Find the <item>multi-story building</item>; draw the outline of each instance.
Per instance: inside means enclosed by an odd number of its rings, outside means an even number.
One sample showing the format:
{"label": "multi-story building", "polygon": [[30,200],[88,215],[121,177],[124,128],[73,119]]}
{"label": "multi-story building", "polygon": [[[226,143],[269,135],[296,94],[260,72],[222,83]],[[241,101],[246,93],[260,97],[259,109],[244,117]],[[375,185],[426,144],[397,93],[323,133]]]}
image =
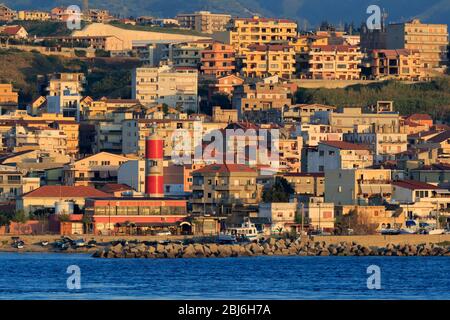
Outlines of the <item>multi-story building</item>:
{"label": "multi-story building", "polygon": [[408,22],[391,24],[384,26],[379,30],[367,30],[367,28],[362,28],[361,41],[361,46],[362,50],[387,49],[393,50],[398,49],[417,50],[420,54],[422,72],[425,77],[433,76],[435,71],[444,72],[448,59],[447,55],[448,37],[448,26],[445,24],[427,24],[423,23],[418,19],[414,19]]}
{"label": "multi-story building", "polygon": [[27,20],[40,21],[46,21],[50,20],[50,13],[46,11],[36,11],[22,10],[17,12],[17,19],[27,21]]}
{"label": "multi-story building", "polygon": [[220,77],[232,74],[235,70],[236,66],[235,58],[235,54],[234,50],[232,46],[216,42],[213,43],[201,52],[201,65],[200,69],[202,74],[206,75],[210,75],[216,77]]}
{"label": "multi-story building", "polygon": [[387,49],[398,49],[419,50],[424,74],[430,74],[430,69],[438,69],[446,67],[448,60],[447,56],[448,38],[448,26],[445,24],[427,24],[423,23],[418,19],[413,19],[413,20],[405,23],[391,24],[387,26]]}
{"label": "multi-story building", "polygon": [[243,66],[241,71],[245,77],[265,77],[274,75],[278,75],[281,77],[289,79],[295,74],[295,52],[293,47],[288,45],[276,44],[257,45],[253,44],[248,46],[248,50],[243,53],[242,60],[242,64]]}
{"label": "multi-story building", "polygon": [[124,163],[133,159],[118,155],[105,152],[101,152],[96,154],[79,160],[69,164],[65,165],[63,170],[64,172],[63,181],[65,186],[89,186],[100,187],[108,183],[117,183],[118,168]]}
{"label": "multi-story building", "polygon": [[395,132],[390,131],[392,130],[385,130],[388,131],[383,133],[381,132],[377,133],[371,132],[356,132],[352,133],[344,134],[344,140],[355,143],[363,144],[369,146],[374,154],[375,158],[375,163],[381,163],[387,161],[396,159],[396,155],[406,151],[408,143],[407,140],[407,134],[403,133]]}
{"label": "multi-story building", "polygon": [[275,109],[281,111],[286,106],[290,106],[292,102],[292,98],[291,91],[287,87],[277,84],[256,83],[252,85],[246,84],[236,87],[233,93],[232,104],[234,109],[237,109],[241,115],[247,112],[256,112],[264,110]]}
{"label": "multi-story building", "polygon": [[79,150],[79,125],[74,118],[66,118],[59,114],[53,114],[45,113],[39,116],[34,117],[30,116],[24,111],[19,110],[0,117],[0,132],[4,133],[8,132],[13,132],[13,128],[17,126],[22,126],[27,128],[46,129],[54,129],[62,131],[66,138],[67,154],[71,156],[77,155]]}
{"label": "multi-story building", "polygon": [[329,112],[325,124],[330,124],[332,132],[350,133],[354,131],[356,125],[372,125],[375,133],[386,127],[395,128],[399,128],[400,116],[397,112],[363,112],[362,108],[353,107],[343,108],[341,112]]}
{"label": "multi-story building", "polygon": [[307,151],[307,172],[325,172],[328,170],[339,169],[365,168],[373,165],[373,156],[371,151],[368,146],[360,145],[342,141],[320,141],[316,150],[312,148]]}
{"label": "multi-story building", "polygon": [[360,79],[361,71],[361,66],[362,55],[359,47],[346,45],[328,45],[324,46],[313,46],[309,52],[309,63],[308,76],[314,79],[343,80],[353,80]]}
{"label": "multi-story building", "polygon": [[181,107],[185,110],[197,110],[198,104],[198,72],[194,69],[189,69],[171,68],[167,66],[157,68],[147,67],[137,68],[133,70],[132,79],[132,98],[137,99],[143,104],[164,103],[172,107]]}
{"label": "multi-story building", "polygon": [[12,166],[0,165],[0,201],[5,202],[3,201],[15,200],[21,195],[32,191],[40,187],[40,177],[27,177],[27,173],[17,168],[18,167]]}
{"label": "multi-story building", "polygon": [[96,36],[58,36],[40,37],[38,41],[49,41],[54,42],[61,45],[67,46],[89,48],[89,49],[100,50],[108,51],[113,53],[116,51],[121,53],[124,49],[124,41],[121,39],[113,35],[98,35]]}
{"label": "multi-story building", "polygon": [[96,9],[89,9],[84,13],[83,18],[86,22],[87,21],[95,23],[106,23],[113,19],[108,10]]}
{"label": "multi-story building", "polygon": [[108,118],[103,121],[99,121],[95,123],[96,131],[96,136],[95,134],[96,141],[94,149],[95,152],[99,152],[103,151],[118,154],[122,153],[122,122],[127,119],[132,119],[132,113],[120,112],[113,112]]}
{"label": "multi-story building", "polygon": [[84,74],[80,73],[58,73],[50,76],[47,89],[48,94],[46,98],[47,100],[47,112],[52,113],[63,114],[64,117],[74,117],[79,121],[80,113],[80,102],[82,98],[82,94],[84,90],[83,87],[86,83]]}
{"label": "multi-story building", "polygon": [[298,122],[302,124],[310,124],[313,115],[317,112],[333,112],[337,109],[333,106],[324,105],[320,104],[295,104],[297,105],[292,105],[287,108],[283,112],[283,118],[285,121]]}
{"label": "multi-story building", "polygon": [[296,195],[306,195],[310,196],[319,197],[323,196],[325,187],[324,174],[323,172],[310,173],[306,172],[298,172],[294,173],[292,172],[288,172],[281,175],[291,184],[295,191]]}
{"label": "multi-story building", "polygon": [[246,50],[250,44],[259,44],[280,43],[289,44],[297,37],[297,23],[291,20],[283,19],[262,18],[257,16],[250,18],[240,18],[232,19],[226,31],[222,33],[215,34],[216,40],[222,40],[222,42],[233,45],[239,54]]}
{"label": "multi-story building", "polygon": [[369,70],[368,78],[381,79],[414,80],[419,80],[423,78],[421,55],[419,51],[415,50],[415,51],[404,49],[386,50],[373,50],[369,52],[368,60]]}
{"label": "multi-story building", "polygon": [[391,170],[383,169],[337,169],[325,171],[325,201],[334,203],[337,205],[381,205],[384,200],[390,200],[392,192],[391,178],[392,174]]}
{"label": "multi-story building", "polygon": [[141,157],[143,157],[145,153],[145,140],[156,127],[158,134],[164,141],[164,156],[171,157],[174,146],[180,142],[174,138],[174,134],[179,130],[184,130],[178,132],[185,132],[191,139],[191,149],[192,153],[196,145],[194,139],[194,128],[201,125],[202,129],[201,135],[214,130],[219,130],[225,128],[228,122],[212,122],[208,123],[204,122],[200,119],[129,119],[122,122],[122,152],[125,154],[135,154]]}
{"label": "multi-story building", "polygon": [[17,124],[6,133],[4,137],[6,150],[13,152],[20,152],[30,150],[41,150],[65,155],[67,152],[67,136],[62,130],[42,127],[38,128],[19,125]]}
{"label": "multi-story building", "polygon": [[0,21],[5,22],[9,22],[13,21],[16,17],[17,13],[16,12],[5,5],[4,4],[0,4]]}
{"label": "multi-story building", "polygon": [[227,25],[231,19],[231,16],[227,14],[218,14],[212,13],[208,11],[199,11],[194,13],[178,14],[176,17],[179,23],[180,27],[189,29],[194,30],[198,32],[205,33],[213,33],[217,31],[224,31]]}
{"label": "multi-story building", "polygon": [[197,69],[200,67],[201,63],[202,52],[214,42],[211,40],[207,39],[205,40],[198,40],[190,42],[186,42],[170,45],[167,49],[163,54],[165,55],[164,59],[172,62],[174,67],[189,67]]}
{"label": "multi-story building", "polygon": [[304,204],[305,215],[307,218],[309,223],[313,229],[328,232],[332,232],[334,229],[335,218],[334,209],[334,203],[331,202],[325,203],[323,197],[312,197]]}
{"label": "multi-story building", "polygon": [[237,164],[212,164],[195,171],[192,174],[193,178],[192,193],[192,208],[194,214],[215,214],[217,215],[230,214],[235,206],[257,205],[259,202],[259,188],[256,182],[258,174],[256,170],[245,165]]}

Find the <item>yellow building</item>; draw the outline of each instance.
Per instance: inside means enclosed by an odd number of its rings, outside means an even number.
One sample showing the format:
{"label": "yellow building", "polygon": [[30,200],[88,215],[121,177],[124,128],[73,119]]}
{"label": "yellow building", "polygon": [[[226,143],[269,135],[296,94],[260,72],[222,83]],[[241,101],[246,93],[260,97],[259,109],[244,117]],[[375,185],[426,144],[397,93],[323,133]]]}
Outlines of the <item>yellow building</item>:
{"label": "yellow building", "polygon": [[50,12],[42,11],[34,11],[22,10],[17,12],[17,19],[20,20],[27,20],[42,21],[46,21],[50,20]]}
{"label": "yellow building", "polygon": [[393,24],[388,25],[387,30],[387,49],[398,49],[419,50],[422,62],[423,71],[429,76],[432,69],[444,69],[448,61],[447,55],[448,39],[448,26],[445,24],[427,24],[423,23],[418,19],[413,19],[413,20],[405,23]]}
{"label": "yellow building", "polygon": [[257,205],[259,202],[259,193],[256,181],[258,175],[257,170],[241,164],[212,164],[195,171],[192,174],[193,180],[192,191],[193,189],[192,204],[194,213],[202,214],[231,214],[233,208],[237,205]]}
{"label": "yellow building", "polygon": [[297,23],[291,20],[283,19],[262,18],[257,16],[250,18],[238,18],[231,20],[229,27],[227,31],[216,35],[218,40],[223,40],[223,43],[232,44],[239,53],[241,53],[247,49],[249,45],[254,44],[285,43],[289,44],[293,42],[297,35]]}
{"label": "yellow building", "polygon": [[71,186],[91,186],[98,187],[108,183],[117,183],[117,175],[120,165],[128,161],[134,159],[118,155],[105,152],[101,152],[96,154],[79,160],[64,166],[64,185]]}
{"label": "yellow building", "polygon": [[0,84],[0,105],[3,104],[12,104],[17,105],[18,103],[18,93],[13,91],[13,87],[12,84]]}
{"label": "yellow building", "polygon": [[358,46],[338,45],[329,45],[325,46],[313,46],[309,53],[309,63],[308,76],[314,79],[341,80],[355,80],[360,79],[361,73],[361,68],[360,68],[362,57],[361,51]]}
{"label": "yellow building", "polygon": [[422,68],[421,53],[415,49],[415,51],[403,49],[399,49],[395,50],[374,50],[369,53],[369,58],[370,76],[376,79],[392,79],[413,81],[414,80],[421,80],[424,76]]}
{"label": "yellow building", "polygon": [[287,45],[274,45],[271,44],[267,45],[248,45],[249,50],[244,52],[242,57],[243,65],[241,72],[247,77],[265,77],[274,75],[278,75],[284,78],[291,78],[294,74],[296,69],[295,66],[295,56],[294,47]]}

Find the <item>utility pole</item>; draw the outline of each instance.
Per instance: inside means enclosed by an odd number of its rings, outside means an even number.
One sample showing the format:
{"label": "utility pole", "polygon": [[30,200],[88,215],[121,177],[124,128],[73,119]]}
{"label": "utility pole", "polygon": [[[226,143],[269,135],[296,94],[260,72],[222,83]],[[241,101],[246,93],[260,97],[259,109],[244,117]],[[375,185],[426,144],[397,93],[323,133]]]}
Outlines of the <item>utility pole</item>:
{"label": "utility pole", "polygon": [[302,201],[301,206],[301,234],[300,238],[302,239],[303,234],[304,230],[304,217],[305,219],[304,210],[304,204]]}

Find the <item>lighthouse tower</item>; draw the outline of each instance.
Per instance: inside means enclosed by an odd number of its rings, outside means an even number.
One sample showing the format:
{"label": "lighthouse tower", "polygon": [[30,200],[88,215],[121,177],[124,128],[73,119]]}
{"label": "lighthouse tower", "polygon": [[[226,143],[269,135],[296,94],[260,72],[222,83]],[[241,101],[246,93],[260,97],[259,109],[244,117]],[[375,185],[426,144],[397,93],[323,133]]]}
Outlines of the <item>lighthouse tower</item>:
{"label": "lighthouse tower", "polygon": [[152,197],[164,197],[164,189],[163,166],[163,139],[161,138],[154,132],[147,137],[146,142],[145,156],[146,166],[145,192],[147,196]]}

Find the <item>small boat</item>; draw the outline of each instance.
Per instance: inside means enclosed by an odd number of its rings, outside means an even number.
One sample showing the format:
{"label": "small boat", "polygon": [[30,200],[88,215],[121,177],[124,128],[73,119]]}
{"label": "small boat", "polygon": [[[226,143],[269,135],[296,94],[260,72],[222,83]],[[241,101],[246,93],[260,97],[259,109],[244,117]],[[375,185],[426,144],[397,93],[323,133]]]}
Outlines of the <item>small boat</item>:
{"label": "small boat", "polygon": [[398,229],[382,229],[381,231],[381,235],[396,235],[400,234],[400,230]]}
{"label": "small boat", "polygon": [[445,234],[445,229],[433,229],[429,231],[428,234],[431,235],[440,235]]}
{"label": "small boat", "polygon": [[46,247],[44,246],[48,246],[49,242],[47,241],[42,241],[41,244],[41,246]]}
{"label": "small boat", "polygon": [[222,233],[218,235],[217,241],[220,243],[233,243],[237,241],[236,236],[230,234]]}
{"label": "small boat", "polygon": [[255,224],[251,222],[249,218],[246,218],[240,227],[231,227],[226,229],[225,235],[232,236],[234,236],[237,240],[238,238],[245,239],[251,241],[257,240],[259,236],[258,231],[255,226]]}

